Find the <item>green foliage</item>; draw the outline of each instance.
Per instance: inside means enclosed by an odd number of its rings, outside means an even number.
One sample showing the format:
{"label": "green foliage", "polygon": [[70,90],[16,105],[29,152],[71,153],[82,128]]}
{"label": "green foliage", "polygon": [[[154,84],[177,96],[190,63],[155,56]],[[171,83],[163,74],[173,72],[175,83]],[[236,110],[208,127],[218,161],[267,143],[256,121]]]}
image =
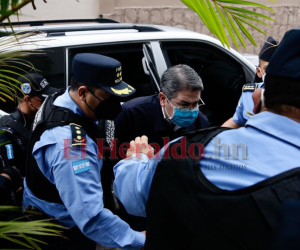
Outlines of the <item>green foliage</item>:
{"label": "green foliage", "polygon": [[[230,38],[239,50],[239,41],[245,49],[246,47],[242,34],[253,44],[257,46],[255,41],[245,25],[245,24],[263,34],[268,35],[263,30],[259,29],[256,25],[250,22],[258,23],[270,27],[272,27],[258,18],[274,21],[275,20],[265,15],[241,8],[240,5],[257,7],[265,9],[271,12],[275,12],[273,9],[261,4],[242,0],[180,0],[189,8],[197,13],[207,27],[221,42],[225,46],[230,47],[229,38]],[[269,1],[276,2],[271,0]]]}
{"label": "green foliage", "polygon": [[[22,75],[27,74],[31,71],[36,71],[35,67],[30,62],[25,60],[24,57],[32,54],[36,54],[39,52],[28,50],[22,49],[22,46],[33,44],[33,42],[28,39],[32,36],[36,36],[42,32],[34,31],[33,32],[25,33],[24,32],[14,33],[8,36],[4,36],[0,38],[0,101],[6,101],[6,99],[14,100],[17,96],[17,91],[21,91],[19,87],[15,84],[20,82],[16,79]],[[28,80],[29,84],[30,82],[29,78]]]}
{"label": "green foliage", "polygon": [[7,18],[10,23],[9,18],[9,16],[13,14],[18,14],[18,12],[21,8],[30,3],[32,3],[34,7],[34,0],[0,0],[0,8],[1,6],[0,13],[0,22],[3,22]]}
{"label": "green foliage", "polygon": [[[21,49],[24,46],[32,44],[29,38],[37,35],[42,32],[34,31],[32,32],[22,32],[16,33],[14,32],[10,35],[7,35],[0,37],[0,101],[6,101],[5,99],[13,100],[17,97],[16,92],[21,91],[19,87],[16,86],[16,83],[20,83],[17,79],[18,77],[31,71],[37,71],[30,62],[25,60],[24,57],[32,54],[36,54],[39,52]],[[48,220],[22,221],[23,217],[10,221],[0,221],[0,239],[13,242],[28,249],[42,249],[37,243],[44,244],[48,244],[39,240],[31,236],[38,235],[56,236],[64,237],[60,234],[65,227],[59,225]],[[17,14],[20,9],[29,3],[33,4],[34,0],[0,0],[0,23],[7,19],[12,31],[14,31],[10,22],[9,16],[13,14]],[[21,208],[6,206],[0,206],[0,214],[6,211],[21,211]],[[0,33],[3,35],[4,31]],[[0,133],[4,133],[1,130]],[[29,78],[28,81],[30,83]]]}
{"label": "green foliage", "polygon": [[[55,236],[63,237],[61,234],[61,230],[66,228],[55,223],[51,222],[51,220],[46,220],[24,221],[20,221],[25,218],[23,216],[12,221],[0,221],[0,239],[7,240],[13,242],[29,249],[42,249],[37,243],[43,244],[47,244],[47,243],[34,238],[32,235],[36,235]],[[21,211],[21,208],[17,207],[9,206],[0,206],[0,213],[7,211]],[[31,214],[40,214],[37,212],[33,212],[32,210]]]}

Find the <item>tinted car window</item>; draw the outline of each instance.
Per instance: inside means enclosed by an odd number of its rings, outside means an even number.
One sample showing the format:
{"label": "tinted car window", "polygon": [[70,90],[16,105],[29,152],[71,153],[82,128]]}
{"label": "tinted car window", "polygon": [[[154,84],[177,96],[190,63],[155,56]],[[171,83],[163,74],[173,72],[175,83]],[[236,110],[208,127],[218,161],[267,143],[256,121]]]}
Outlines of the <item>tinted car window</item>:
{"label": "tinted car window", "polygon": [[203,99],[206,104],[202,111],[209,119],[212,125],[220,125],[229,118],[233,116],[237,104],[241,93],[242,87],[246,82],[245,75],[243,68],[240,64],[224,52],[217,48],[208,44],[188,42],[170,42],[168,43],[162,43],[162,47],[165,58],[169,67],[179,64],[186,64],[193,68],[200,76],[204,85],[204,90],[202,94]]}
{"label": "tinted car window", "polygon": [[[36,70],[36,72],[42,75],[47,79],[51,86],[62,89],[65,88],[64,80],[65,76],[64,48],[50,48],[48,49],[43,49],[33,52],[27,56],[19,59],[29,61],[33,65]],[[15,98],[14,102],[2,94],[0,97],[2,98],[0,101],[0,109],[4,111],[9,113],[14,112],[18,102],[16,98]],[[17,68],[12,68],[15,74],[11,74],[7,73],[9,77],[17,79],[21,75],[25,74],[28,70],[28,67],[25,66],[25,63],[23,66],[19,64],[10,63],[11,66]],[[35,71],[31,70],[29,73]],[[14,83],[11,79],[10,82]]]}
{"label": "tinted car window", "polygon": [[64,50],[63,46],[58,48],[54,48],[42,49],[37,53],[28,56],[24,59],[30,61],[38,71],[37,72],[45,77],[53,87],[60,88],[65,88],[65,67]]}

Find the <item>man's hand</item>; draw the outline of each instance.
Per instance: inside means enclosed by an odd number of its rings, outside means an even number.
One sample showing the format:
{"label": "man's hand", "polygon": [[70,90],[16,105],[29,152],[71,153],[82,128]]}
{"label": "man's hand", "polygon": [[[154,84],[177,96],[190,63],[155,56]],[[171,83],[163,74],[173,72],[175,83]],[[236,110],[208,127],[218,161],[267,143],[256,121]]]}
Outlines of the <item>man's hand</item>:
{"label": "man's hand", "polygon": [[146,154],[149,157],[147,158],[152,158],[154,155],[154,151],[153,147],[150,146],[152,145],[148,145],[148,138],[147,136],[143,136],[141,137],[136,137],[134,141],[133,139],[130,143],[130,147],[127,151],[126,156],[127,158],[133,156],[131,155],[136,154],[136,158],[141,158],[140,153]]}

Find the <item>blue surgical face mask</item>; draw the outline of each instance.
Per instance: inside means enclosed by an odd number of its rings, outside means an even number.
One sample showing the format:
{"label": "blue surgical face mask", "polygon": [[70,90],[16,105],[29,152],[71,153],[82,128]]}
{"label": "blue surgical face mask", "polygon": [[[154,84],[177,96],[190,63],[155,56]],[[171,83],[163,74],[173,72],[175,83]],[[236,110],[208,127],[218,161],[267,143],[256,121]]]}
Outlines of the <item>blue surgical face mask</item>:
{"label": "blue surgical face mask", "polygon": [[172,105],[172,103],[167,99],[170,104],[173,108],[173,116],[171,117],[168,113],[166,109],[165,110],[168,115],[170,120],[175,124],[181,127],[187,127],[194,123],[194,122],[198,116],[198,111],[199,113],[198,106],[192,109],[176,107]]}

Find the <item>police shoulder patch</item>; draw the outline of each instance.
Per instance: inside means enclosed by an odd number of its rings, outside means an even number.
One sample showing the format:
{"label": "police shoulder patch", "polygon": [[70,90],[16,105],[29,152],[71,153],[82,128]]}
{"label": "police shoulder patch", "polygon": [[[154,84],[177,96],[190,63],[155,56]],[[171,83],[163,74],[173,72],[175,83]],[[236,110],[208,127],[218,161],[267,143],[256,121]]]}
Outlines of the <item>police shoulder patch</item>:
{"label": "police shoulder patch", "polygon": [[80,160],[72,162],[72,165],[74,173],[77,174],[85,172],[90,170],[90,168],[89,159],[84,159]]}
{"label": "police shoulder patch", "polygon": [[246,111],[245,114],[246,115],[250,117],[253,117],[254,115],[254,114],[248,111]]}
{"label": "police shoulder patch", "polygon": [[5,145],[7,153],[7,157],[9,160],[14,159],[13,148],[12,144],[9,144]]}
{"label": "police shoulder patch", "polygon": [[243,87],[242,92],[254,92],[257,87],[257,84],[255,83],[251,84],[245,84]]}
{"label": "police shoulder patch", "polygon": [[70,124],[72,135],[72,146],[76,146],[76,149],[80,149],[82,145],[83,146],[86,146],[86,133],[82,127],[81,126],[74,123],[72,123]]}

